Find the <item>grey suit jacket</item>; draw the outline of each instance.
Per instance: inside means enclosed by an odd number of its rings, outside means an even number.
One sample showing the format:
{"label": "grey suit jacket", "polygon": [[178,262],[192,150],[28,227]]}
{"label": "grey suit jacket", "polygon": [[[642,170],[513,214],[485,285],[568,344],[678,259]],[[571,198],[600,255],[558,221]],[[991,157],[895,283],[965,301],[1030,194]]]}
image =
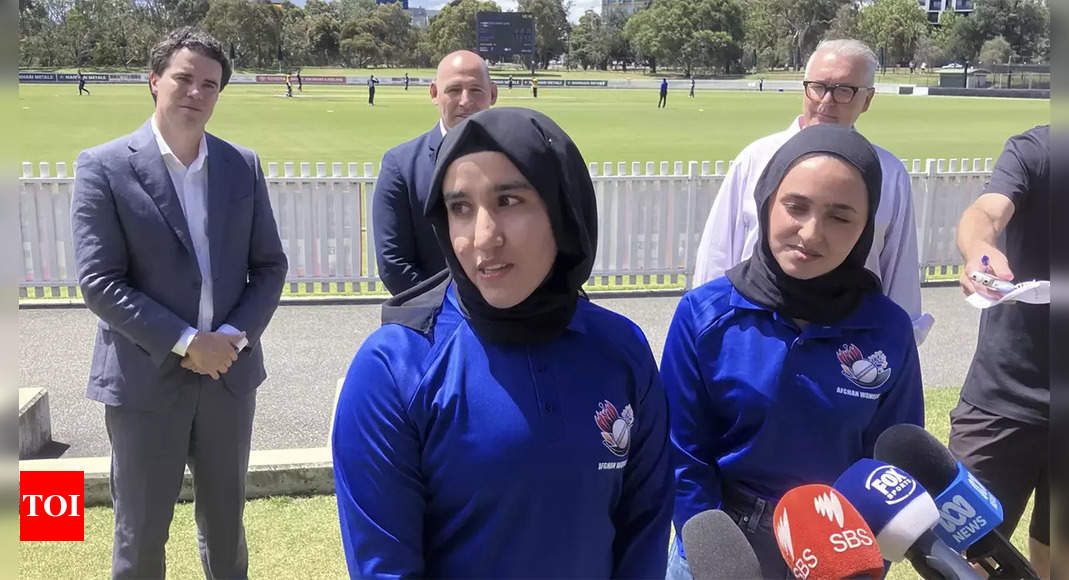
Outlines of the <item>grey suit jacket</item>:
{"label": "grey suit jacket", "polygon": [[[80,153],[72,202],[72,225],[79,282],[87,307],[100,318],[88,385],[88,397],[106,404],[139,409],[157,409],[171,403],[181,388],[197,383],[199,375],[185,369],[171,349],[188,326],[197,327],[201,279],[186,219],[148,121],[134,133]],[[207,140],[207,228],[212,267],[214,313],[213,330],[226,323],[246,332],[249,344],[222,378],[226,388],[237,395],[253,390],[266,378],[260,338],[277,307],[288,266],[256,153],[206,134]]]}

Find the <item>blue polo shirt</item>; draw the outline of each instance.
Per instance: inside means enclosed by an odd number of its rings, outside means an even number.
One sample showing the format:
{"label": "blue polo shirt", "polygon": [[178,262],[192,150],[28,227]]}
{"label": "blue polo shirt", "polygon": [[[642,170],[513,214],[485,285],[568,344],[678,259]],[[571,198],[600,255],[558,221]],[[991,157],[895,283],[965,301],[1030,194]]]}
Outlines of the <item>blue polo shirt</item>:
{"label": "blue polo shirt", "polygon": [[681,299],[669,330],[661,363],[661,376],[669,399],[676,482],[674,518],[677,531],[690,518],[703,510],[721,508],[722,490],[731,485],[775,503],[787,490],[808,483],[832,484],[841,473],[859,458],[872,456],[875,440],[884,429],[899,423],[924,424],[921,374],[910,318],[900,307],[879,292],[870,292],[847,318],[834,325],[809,324],[803,331],[789,318],[745,299],[724,276],[689,292]]}
{"label": "blue polo shirt", "polygon": [[332,443],[341,534],[351,577],[608,578],[664,577],[671,512],[672,480],[668,439],[667,402],[648,343],[636,324],[582,298],[564,336],[546,344],[505,346],[481,342],[459,310],[454,289],[450,288],[429,336],[396,324],[383,325],[364,342],[347,373],[337,406]]}

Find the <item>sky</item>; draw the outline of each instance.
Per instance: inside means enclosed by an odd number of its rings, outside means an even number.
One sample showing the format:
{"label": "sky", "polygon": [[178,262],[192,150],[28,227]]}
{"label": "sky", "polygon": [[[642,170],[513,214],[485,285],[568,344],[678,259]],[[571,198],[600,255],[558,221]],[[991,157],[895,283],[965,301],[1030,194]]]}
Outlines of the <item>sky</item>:
{"label": "sky", "polygon": [[[600,13],[601,4],[601,0],[572,0],[572,5],[568,18],[573,24],[578,22],[580,16],[590,9]],[[429,9],[439,9],[451,0],[409,0],[409,7],[421,7]],[[517,0],[495,0],[500,7],[505,11],[515,11],[518,4]],[[291,0],[295,4],[302,6],[305,4],[305,0]]]}

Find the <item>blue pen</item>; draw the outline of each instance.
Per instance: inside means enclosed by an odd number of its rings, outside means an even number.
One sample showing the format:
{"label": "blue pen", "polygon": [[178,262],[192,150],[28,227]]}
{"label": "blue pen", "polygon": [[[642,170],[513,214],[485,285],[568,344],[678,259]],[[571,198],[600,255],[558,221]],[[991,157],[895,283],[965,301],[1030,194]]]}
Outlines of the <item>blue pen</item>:
{"label": "blue pen", "polygon": [[990,272],[989,263],[989,257],[986,255],[982,255],[981,260],[984,269],[984,273],[988,273]]}

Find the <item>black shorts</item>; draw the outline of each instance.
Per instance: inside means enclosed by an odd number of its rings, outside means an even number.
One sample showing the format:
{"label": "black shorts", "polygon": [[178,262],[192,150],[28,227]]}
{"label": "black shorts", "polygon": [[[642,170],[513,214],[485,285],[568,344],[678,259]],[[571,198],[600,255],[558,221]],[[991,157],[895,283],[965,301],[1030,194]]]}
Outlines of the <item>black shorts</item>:
{"label": "black shorts", "polygon": [[1029,530],[1030,537],[1046,545],[1050,546],[1050,506],[1048,460],[1049,426],[1025,423],[990,413],[960,400],[958,405],[950,412],[951,426],[949,449],[1001,502],[1004,512],[1004,520],[998,529],[1007,539],[1011,536],[1019,521],[1031,495],[1035,491],[1035,500]]}

